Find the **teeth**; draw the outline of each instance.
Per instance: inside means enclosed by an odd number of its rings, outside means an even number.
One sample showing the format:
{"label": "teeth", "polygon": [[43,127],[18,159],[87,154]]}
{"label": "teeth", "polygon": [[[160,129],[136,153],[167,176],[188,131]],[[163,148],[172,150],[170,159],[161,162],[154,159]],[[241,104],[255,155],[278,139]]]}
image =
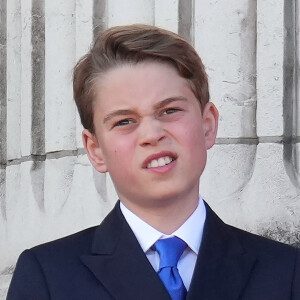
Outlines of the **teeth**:
{"label": "teeth", "polygon": [[169,164],[172,160],[169,156],[167,156],[163,159],[165,160],[165,164]]}
{"label": "teeth", "polygon": [[151,166],[152,168],[160,166],[158,164],[158,161],[156,160],[152,160],[151,162]]}
{"label": "teeth", "polygon": [[166,163],[165,164],[165,159],[163,158],[159,158],[158,161],[158,166],[160,166],[160,167],[165,165]]}
{"label": "teeth", "polygon": [[174,160],[171,157],[167,156],[166,157],[162,157],[157,160],[155,159],[148,163],[147,168],[161,167],[168,164]]}

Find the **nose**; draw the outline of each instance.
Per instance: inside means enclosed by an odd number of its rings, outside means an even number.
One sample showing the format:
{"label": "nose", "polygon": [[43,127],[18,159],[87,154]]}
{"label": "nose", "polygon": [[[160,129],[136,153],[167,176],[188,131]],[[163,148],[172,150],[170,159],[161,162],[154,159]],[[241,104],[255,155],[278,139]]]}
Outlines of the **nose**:
{"label": "nose", "polygon": [[155,119],[149,119],[151,118],[147,119],[144,119],[141,123],[139,127],[139,145],[144,147],[150,145],[155,146],[166,137],[166,133],[160,121]]}

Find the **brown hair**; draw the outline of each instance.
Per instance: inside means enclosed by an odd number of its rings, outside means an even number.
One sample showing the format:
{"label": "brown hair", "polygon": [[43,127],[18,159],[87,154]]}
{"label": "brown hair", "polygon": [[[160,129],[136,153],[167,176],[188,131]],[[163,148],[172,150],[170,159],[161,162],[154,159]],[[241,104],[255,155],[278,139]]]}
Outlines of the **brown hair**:
{"label": "brown hair", "polygon": [[82,125],[87,129],[94,133],[93,117],[93,85],[96,79],[102,74],[112,68],[124,64],[136,64],[143,61],[156,61],[169,63],[175,67],[180,76],[188,80],[192,90],[199,102],[202,109],[209,100],[209,94],[207,77],[204,67],[200,58],[192,46],[186,41],[175,33],[149,25],[130,25],[128,26],[118,26],[110,28],[99,35],[89,52],[79,60],[74,69],[73,78],[73,87],[74,97],[81,119]]}

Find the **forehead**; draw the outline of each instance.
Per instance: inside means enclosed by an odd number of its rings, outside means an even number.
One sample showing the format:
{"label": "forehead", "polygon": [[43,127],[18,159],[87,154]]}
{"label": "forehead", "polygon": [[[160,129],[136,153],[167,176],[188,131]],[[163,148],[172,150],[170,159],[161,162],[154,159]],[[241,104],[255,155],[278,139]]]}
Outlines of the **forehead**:
{"label": "forehead", "polygon": [[127,64],[115,67],[100,76],[94,88],[95,96],[95,106],[101,106],[102,110],[114,105],[142,105],[146,103],[150,104],[171,97],[176,97],[183,96],[190,97],[194,96],[189,83],[186,79],[180,76],[175,68],[171,64],[156,62],[144,62],[136,64]]}

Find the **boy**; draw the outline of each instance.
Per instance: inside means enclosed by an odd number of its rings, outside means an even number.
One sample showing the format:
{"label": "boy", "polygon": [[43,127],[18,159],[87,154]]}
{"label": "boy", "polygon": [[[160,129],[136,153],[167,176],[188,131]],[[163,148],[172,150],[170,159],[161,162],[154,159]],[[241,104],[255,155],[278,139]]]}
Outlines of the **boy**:
{"label": "boy", "polygon": [[214,144],[217,131],[218,111],[209,100],[207,77],[200,59],[193,48],[176,34],[155,27],[143,25],[134,25],[112,28],[101,34],[88,54],[79,61],[74,70],[74,96],[84,128],[83,139],[89,159],[97,171],[110,173],[120,200],[101,225],[53,242],[24,251],[19,258],[7,299],[177,299],[232,300],[236,299],[269,300],[300,299],[300,262],[299,251],[291,247],[250,234],[224,224],[198,195],[200,178],[206,163],[206,151]]}

